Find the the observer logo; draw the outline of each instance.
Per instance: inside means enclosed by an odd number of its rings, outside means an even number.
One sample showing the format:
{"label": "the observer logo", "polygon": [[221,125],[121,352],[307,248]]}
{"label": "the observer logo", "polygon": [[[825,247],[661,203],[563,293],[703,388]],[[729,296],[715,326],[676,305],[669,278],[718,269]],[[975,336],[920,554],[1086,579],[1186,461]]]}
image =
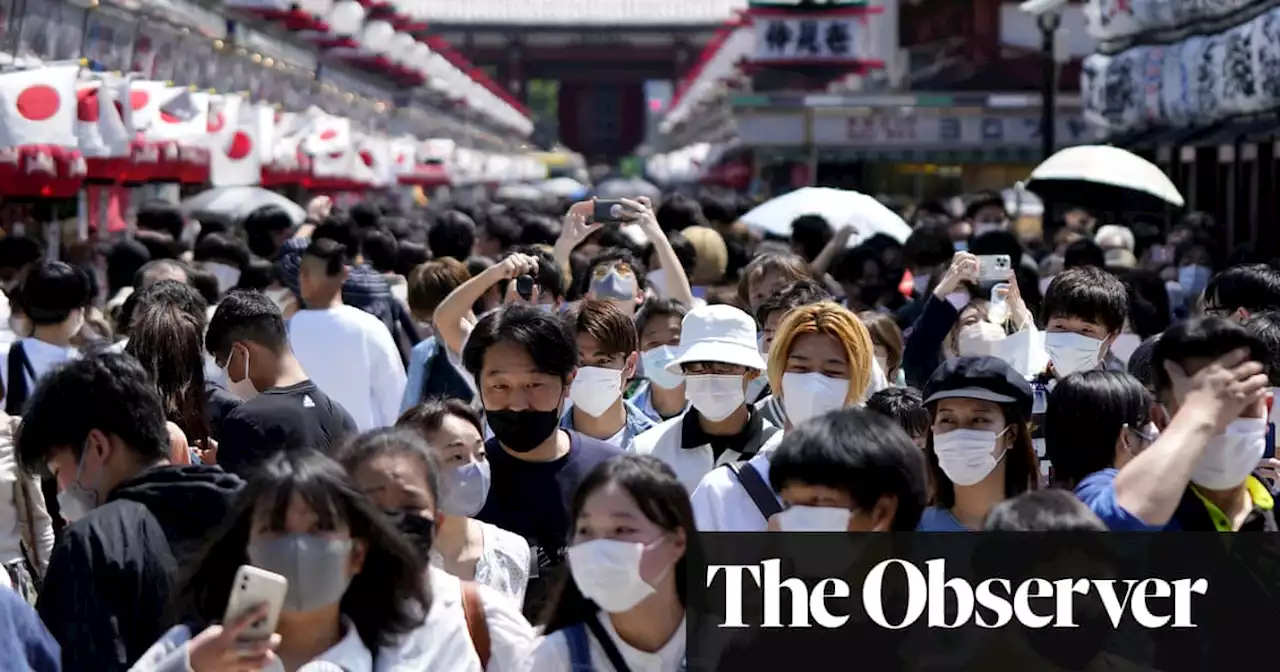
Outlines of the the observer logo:
{"label": "the observer logo", "polygon": [[[974,585],[962,578],[946,576],[946,559],[927,560],[923,569],[903,559],[887,559],[874,566],[866,575],[860,589],[860,606],[848,582],[838,578],[821,579],[811,589],[801,578],[782,578],[780,559],[768,559],[756,565],[708,565],[706,588],[724,590],[725,616],[720,628],[774,628],[843,627],[850,619],[849,612],[858,607],[879,627],[896,630],[918,625],[923,618],[927,627],[949,629],[975,625],[982,628],[1002,628],[1014,622],[1030,629],[1079,627],[1075,614],[1102,609],[1114,629],[1128,618],[1147,629],[1198,627],[1193,616],[1193,595],[1206,596],[1210,583],[1204,578],[1167,580],[1156,578],[1132,579],[1029,579],[1016,583],[1004,578],[988,578]],[[885,578],[893,571],[905,577],[905,595],[896,598],[898,616],[887,616]],[[756,592],[763,598],[758,622],[748,622],[744,614],[744,591]],[[791,597],[790,617],[784,624],[781,613],[782,591],[787,590]]]}

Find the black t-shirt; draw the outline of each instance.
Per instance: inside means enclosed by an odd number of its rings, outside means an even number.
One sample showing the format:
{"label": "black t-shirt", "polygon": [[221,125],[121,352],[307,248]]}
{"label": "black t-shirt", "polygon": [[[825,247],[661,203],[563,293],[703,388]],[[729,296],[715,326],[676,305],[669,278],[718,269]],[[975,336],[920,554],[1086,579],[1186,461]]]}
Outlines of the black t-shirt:
{"label": "black t-shirt", "polygon": [[573,522],[569,518],[572,499],[579,484],[590,470],[602,462],[621,453],[619,449],[609,444],[570,430],[564,430],[570,436],[570,452],[563,457],[551,462],[529,462],[513,457],[500,447],[496,439],[486,441],[486,449],[491,471],[491,485],[488,498],[476,518],[525,537],[531,548],[532,564],[524,610],[526,614],[537,614],[543,606],[548,580],[562,561],[568,536]]}
{"label": "black t-shirt", "polygon": [[328,453],[346,437],[358,433],[357,425],[350,414],[340,405],[321,392],[314,382],[308,380],[289,386],[269,389],[257,397],[243,403],[228,413],[221,425],[217,463],[226,471],[243,476],[276,451],[301,448],[311,448]]}

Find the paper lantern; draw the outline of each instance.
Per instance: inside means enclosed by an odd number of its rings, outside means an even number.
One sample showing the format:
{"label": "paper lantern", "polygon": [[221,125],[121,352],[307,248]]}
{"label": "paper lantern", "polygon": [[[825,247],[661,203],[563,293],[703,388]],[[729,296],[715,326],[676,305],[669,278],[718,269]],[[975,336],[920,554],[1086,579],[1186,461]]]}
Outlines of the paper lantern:
{"label": "paper lantern", "polygon": [[334,0],[299,0],[298,5],[299,9],[308,14],[315,17],[325,17],[329,15],[334,6]]}
{"label": "paper lantern", "polygon": [[340,36],[353,36],[359,34],[366,15],[365,11],[362,5],[354,0],[343,0],[334,4],[327,16],[327,21],[333,34]]}
{"label": "paper lantern", "polygon": [[413,67],[423,74],[429,74],[431,65],[432,51],[428,46],[420,42],[415,42],[410,57],[409,62]]}
{"label": "paper lantern", "polygon": [[391,42],[391,49],[390,53],[393,60],[399,64],[404,64],[411,63],[415,51],[415,47],[421,45],[413,36],[406,33],[396,33]]}
{"label": "paper lantern", "polygon": [[366,22],[360,39],[362,46],[380,55],[389,55],[391,51],[395,30],[389,22],[380,20]]}

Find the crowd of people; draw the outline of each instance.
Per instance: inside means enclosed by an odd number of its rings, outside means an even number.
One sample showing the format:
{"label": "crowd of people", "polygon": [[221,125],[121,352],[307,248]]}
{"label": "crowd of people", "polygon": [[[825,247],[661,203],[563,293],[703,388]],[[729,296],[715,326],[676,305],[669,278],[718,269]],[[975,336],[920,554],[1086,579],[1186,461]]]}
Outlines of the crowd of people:
{"label": "crowd of people", "polygon": [[[623,199],[621,223],[593,221],[594,204],[435,203],[412,213],[367,201],[342,212],[318,196],[300,226],[283,210],[264,207],[238,223],[188,222],[173,205],[145,203],[130,237],[45,258],[40,241],[13,236],[0,239],[0,278],[9,314],[0,374],[5,413],[0,432],[0,655],[29,669],[116,672],[647,670],[684,670],[686,554],[699,532],[797,532],[1163,530],[1276,532],[1273,389],[1280,386],[1280,265],[1249,248],[1222,250],[1214,221],[1195,212],[1167,229],[1146,222],[1102,225],[1082,210],[1034,230],[1015,228],[999,194],[974,194],[959,211],[937,202],[903,213],[915,228],[905,242],[811,215],[795,220],[789,240],[765,239],[737,220],[750,204],[732,195]],[[227,606],[245,564],[287,579],[284,597],[227,619]],[[1007,256],[1006,273],[992,278],[984,259]],[[270,636],[247,637],[273,622]]]}

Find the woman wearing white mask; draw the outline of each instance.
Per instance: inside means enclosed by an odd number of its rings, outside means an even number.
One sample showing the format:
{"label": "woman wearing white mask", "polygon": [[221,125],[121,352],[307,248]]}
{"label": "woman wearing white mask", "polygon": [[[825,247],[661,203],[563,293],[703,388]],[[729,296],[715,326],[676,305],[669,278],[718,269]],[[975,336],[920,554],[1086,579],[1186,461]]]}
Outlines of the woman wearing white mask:
{"label": "woman wearing white mask", "polygon": [[685,392],[685,380],[682,372],[668,372],[665,367],[677,357],[680,349],[681,323],[689,308],[677,300],[648,298],[637,314],[635,322],[641,350],[641,372],[645,379],[632,389],[628,400],[655,422],[662,422],[678,416],[689,407]]}
{"label": "woman wearing white mask", "polygon": [[1044,416],[1047,454],[1052,463],[1051,480],[1057,486],[1072,489],[1089,475],[1105,469],[1118,470],[1158,438],[1159,430],[1152,411],[1153,407],[1151,395],[1138,380],[1126,372],[1094,370],[1071,375],[1061,380],[1050,395]]}
{"label": "woman wearing white mask", "polygon": [[981,529],[987,514],[999,502],[1039,487],[1039,468],[1031,436],[1030,421],[1034,394],[1026,379],[1002,360],[992,357],[961,357],[944,363],[933,375],[922,391],[933,418],[933,426],[926,443],[926,453],[933,489],[933,506],[925,511],[919,525],[919,531],[964,531]]}
{"label": "woman wearing white mask", "polygon": [[696,532],[686,491],[670,468],[657,459],[623,454],[596,467],[581,483],[571,507],[575,528],[567,555],[571,578],[551,595],[544,635],[534,651],[530,668],[539,672],[567,672],[571,670],[674,672],[685,668],[685,553],[689,537]]}
{"label": "woman wearing white mask", "polygon": [[[432,564],[461,579],[486,585],[509,597],[516,604],[523,604],[530,564],[529,542],[511,532],[474,519],[486,501],[490,485],[490,472],[483,441],[483,424],[475,409],[457,399],[428,401],[407,411],[397,420],[396,427],[414,430],[425,439],[439,465],[439,473],[431,474],[431,466],[402,451],[381,456],[354,470],[358,481],[393,480],[387,491],[400,491],[407,497],[421,498],[430,481],[439,481],[435,494],[435,535],[431,556]],[[379,491],[370,491],[376,501],[392,495]],[[388,500],[383,508],[403,508],[387,505],[394,503]]]}

